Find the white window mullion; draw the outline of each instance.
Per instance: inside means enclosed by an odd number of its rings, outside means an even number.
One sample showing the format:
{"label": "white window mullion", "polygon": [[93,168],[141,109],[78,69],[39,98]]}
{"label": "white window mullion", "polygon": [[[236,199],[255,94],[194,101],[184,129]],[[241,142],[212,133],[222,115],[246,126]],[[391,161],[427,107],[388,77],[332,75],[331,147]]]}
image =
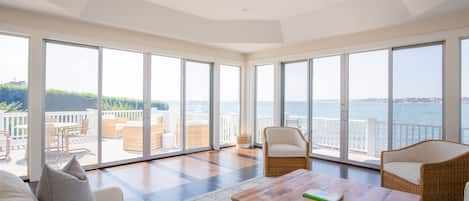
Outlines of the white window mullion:
{"label": "white window mullion", "polygon": [[147,53],[146,53],[143,58],[144,62],[143,61],[144,66],[143,73],[143,100],[144,104],[143,113],[143,157],[144,159],[148,159],[150,157],[151,153],[150,147],[151,145],[151,104],[152,104],[151,97],[151,55]]}
{"label": "white window mullion", "polygon": [[44,160],[44,129],[43,125],[44,120],[45,84],[45,47],[43,39],[40,37],[35,36],[30,38],[30,45],[29,90],[29,115],[29,154],[28,161],[29,177],[30,181],[38,181],[40,177]]}

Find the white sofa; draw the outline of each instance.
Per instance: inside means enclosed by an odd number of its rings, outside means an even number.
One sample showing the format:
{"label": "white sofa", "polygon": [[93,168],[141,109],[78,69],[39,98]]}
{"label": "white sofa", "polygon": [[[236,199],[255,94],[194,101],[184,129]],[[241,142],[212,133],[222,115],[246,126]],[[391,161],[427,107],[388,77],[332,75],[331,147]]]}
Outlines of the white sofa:
{"label": "white sofa", "polygon": [[[18,177],[10,173],[0,170],[0,201],[37,201],[29,186]],[[109,188],[96,191],[95,194],[96,201],[123,201],[123,195],[122,191],[118,188]]]}

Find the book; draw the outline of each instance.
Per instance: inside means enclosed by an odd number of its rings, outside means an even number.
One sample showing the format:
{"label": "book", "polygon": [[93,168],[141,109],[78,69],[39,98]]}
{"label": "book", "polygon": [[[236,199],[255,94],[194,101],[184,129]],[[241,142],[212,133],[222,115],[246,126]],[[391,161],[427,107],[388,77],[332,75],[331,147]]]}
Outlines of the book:
{"label": "book", "polygon": [[318,201],[339,201],[343,199],[343,193],[337,192],[333,192],[320,189],[311,189],[303,193],[303,197],[313,200]]}

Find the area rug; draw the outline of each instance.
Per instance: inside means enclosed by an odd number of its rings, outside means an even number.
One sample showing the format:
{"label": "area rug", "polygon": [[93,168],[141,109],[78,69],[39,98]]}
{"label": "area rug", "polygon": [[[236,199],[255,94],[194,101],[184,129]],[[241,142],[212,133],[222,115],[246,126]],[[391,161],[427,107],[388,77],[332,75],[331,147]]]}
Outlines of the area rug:
{"label": "area rug", "polygon": [[185,201],[231,201],[231,197],[232,195],[245,190],[256,186],[269,181],[273,180],[274,178],[265,177],[263,176],[259,176],[239,183],[232,186],[214,191],[197,196]]}

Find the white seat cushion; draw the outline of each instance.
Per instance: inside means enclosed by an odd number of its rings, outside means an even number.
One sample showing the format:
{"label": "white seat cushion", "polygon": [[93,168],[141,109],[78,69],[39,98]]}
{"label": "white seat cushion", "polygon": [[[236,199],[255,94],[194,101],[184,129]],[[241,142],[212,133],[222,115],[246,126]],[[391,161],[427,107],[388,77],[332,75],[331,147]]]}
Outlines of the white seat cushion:
{"label": "white seat cushion", "polygon": [[306,155],[306,149],[303,147],[298,146],[289,144],[273,144],[269,146],[269,157],[305,157]]}
{"label": "white seat cushion", "polygon": [[420,184],[420,169],[422,165],[422,163],[412,162],[390,162],[392,163],[388,163],[384,164],[384,169],[385,171],[400,177],[414,184]]}

